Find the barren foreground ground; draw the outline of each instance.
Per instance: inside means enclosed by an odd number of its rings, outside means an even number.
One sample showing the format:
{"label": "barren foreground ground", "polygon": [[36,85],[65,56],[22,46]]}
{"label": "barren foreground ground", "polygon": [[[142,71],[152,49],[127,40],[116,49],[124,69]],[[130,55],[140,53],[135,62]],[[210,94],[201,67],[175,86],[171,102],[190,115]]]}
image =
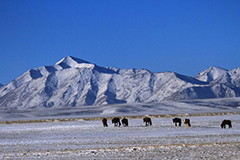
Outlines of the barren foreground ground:
{"label": "barren foreground ground", "polygon": [[[114,127],[110,122],[110,118],[108,121],[109,127],[103,127],[101,121],[86,121],[82,120],[78,121],[60,122],[25,123],[5,124],[0,124],[0,159],[192,159],[224,159],[233,160],[240,159],[240,114],[233,115],[211,116],[179,117],[182,118],[190,118],[192,126],[188,128],[183,127],[175,127],[172,121],[172,117],[166,118],[152,118],[153,126],[145,126],[141,119],[133,119],[129,118],[130,127]],[[233,125],[233,129],[221,129],[220,124],[223,119],[230,119]]]}

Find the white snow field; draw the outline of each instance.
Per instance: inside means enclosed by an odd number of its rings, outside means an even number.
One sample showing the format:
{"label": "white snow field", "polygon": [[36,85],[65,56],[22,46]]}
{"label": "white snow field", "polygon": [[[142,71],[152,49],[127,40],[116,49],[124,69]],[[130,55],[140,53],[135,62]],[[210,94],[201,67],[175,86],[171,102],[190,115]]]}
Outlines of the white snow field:
{"label": "white snow field", "polygon": [[[142,122],[142,118],[134,118],[128,117],[129,121],[129,127],[114,127],[109,117],[108,120],[108,127],[103,127],[101,120],[87,120],[81,119],[73,121],[60,121],[25,123],[12,123],[8,124],[4,123],[0,123],[0,159],[79,159],[155,159],[159,160],[166,159],[179,159],[183,160],[202,159],[235,160],[240,159],[240,113],[229,114],[206,116],[192,116],[188,115],[180,117],[181,119],[190,118],[192,127],[186,128],[183,124],[180,128],[172,123],[172,117],[152,117],[153,126],[147,126]],[[220,125],[223,119],[228,119],[232,121],[233,128],[221,129]]]}

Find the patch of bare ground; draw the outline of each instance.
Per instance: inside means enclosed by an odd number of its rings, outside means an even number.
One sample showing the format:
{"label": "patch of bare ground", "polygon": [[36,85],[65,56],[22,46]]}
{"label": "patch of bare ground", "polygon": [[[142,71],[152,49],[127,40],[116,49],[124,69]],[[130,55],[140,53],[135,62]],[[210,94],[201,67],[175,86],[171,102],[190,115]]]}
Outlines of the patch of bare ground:
{"label": "patch of bare ground", "polygon": [[[51,119],[46,119],[28,120],[22,120],[4,121],[0,121],[0,124],[5,124],[22,123],[32,123],[49,122],[58,122],[75,121],[83,120],[88,121],[93,121],[100,120],[103,118],[101,117],[93,117],[91,118],[67,118],[57,119],[59,118]],[[158,115],[148,115],[148,117],[155,118],[175,117],[182,117],[189,116],[187,117],[200,116],[208,116],[225,115],[240,114],[240,112],[224,112],[222,113],[205,113],[187,114],[176,114]],[[129,118],[133,119],[146,117],[145,116],[145,115],[141,115],[143,116],[119,116],[122,117]],[[115,117],[106,117],[107,119],[111,119]]]}

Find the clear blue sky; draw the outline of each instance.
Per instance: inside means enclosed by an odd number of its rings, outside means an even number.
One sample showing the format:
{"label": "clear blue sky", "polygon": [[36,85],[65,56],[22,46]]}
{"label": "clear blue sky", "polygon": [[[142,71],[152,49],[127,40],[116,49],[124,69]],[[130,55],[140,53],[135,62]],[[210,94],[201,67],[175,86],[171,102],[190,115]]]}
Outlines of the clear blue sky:
{"label": "clear blue sky", "polygon": [[193,76],[206,69],[212,66],[218,66],[229,70],[240,67],[240,0],[0,0],[0,51],[1,55],[0,68],[0,83],[4,84],[8,83],[30,69],[46,65],[53,65],[64,57],[69,55],[106,67],[117,67],[122,69],[131,68],[135,68],[139,69],[144,68],[154,72],[171,71],[186,75]]}

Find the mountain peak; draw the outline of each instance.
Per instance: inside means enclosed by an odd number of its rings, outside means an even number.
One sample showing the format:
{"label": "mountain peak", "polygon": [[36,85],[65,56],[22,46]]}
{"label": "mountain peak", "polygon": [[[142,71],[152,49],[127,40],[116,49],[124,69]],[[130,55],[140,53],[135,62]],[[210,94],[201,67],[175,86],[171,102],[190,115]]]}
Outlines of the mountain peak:
{"label": "mountain peak", "polygon": [[92,64],[84,60],[76,58],[71,56],[66,56],[68,57],[65,57],[54,65],[58,65],[65,69],[66,68],[83,68],[81,67],[89,68],[93,68],[94,66],[94,64]]}
{"label": "mountain peak", "polygon": [[63,63],[67,64],[76,63],[90,63],[86,61],[72,56],[67,56],[65,57],[55,64],[59,64]]}
{"label": "mountain peak", "polygon": [[223,70],[228,71],[225,69],[220,67],[214,66],[212,66],[208,69],[211,70]]}
{"label": "mountain peak", "polygon": [[213,66],[211,66],[211,67],[201,72],[196,76],[194,78],[198,79],[198,80],[206,82],[210,82],[215,80],[220,77],[225,73],[229,70],[227,70],[219,67]]}

